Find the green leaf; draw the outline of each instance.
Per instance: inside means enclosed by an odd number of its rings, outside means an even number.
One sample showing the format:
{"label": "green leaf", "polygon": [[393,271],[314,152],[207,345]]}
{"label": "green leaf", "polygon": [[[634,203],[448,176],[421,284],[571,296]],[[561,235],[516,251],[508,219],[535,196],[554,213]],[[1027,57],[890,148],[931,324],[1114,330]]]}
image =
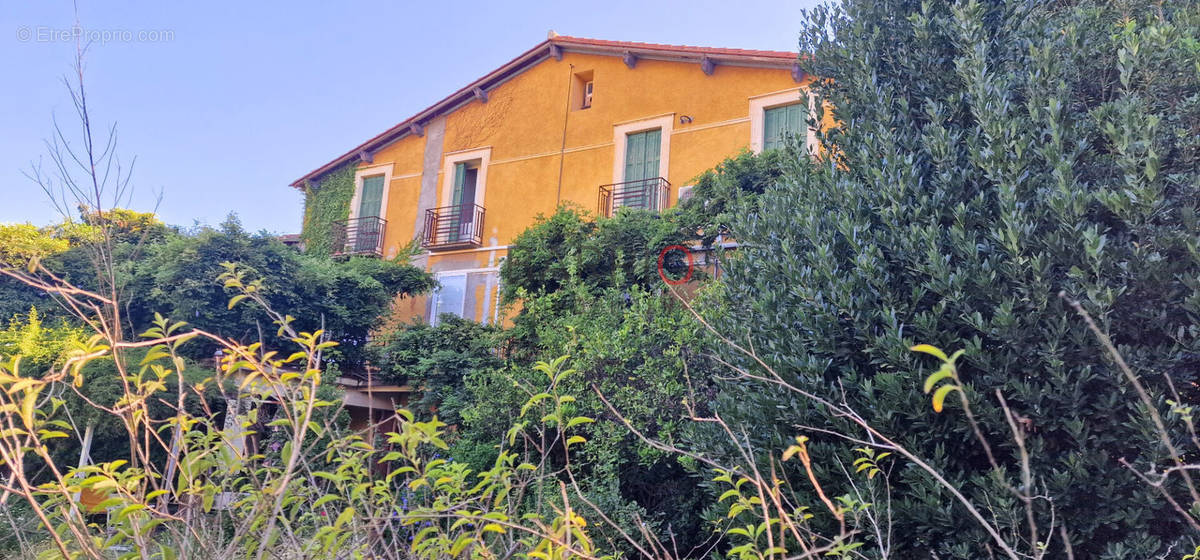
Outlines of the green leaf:
{"label": "green leaf", "polygon": [[456,557],[460,555],[474,540],[472,535],[463,535],[456,540],[452,546],[449,552],[451,556]]}
{"label": "green leaf", "polygon": [[953,367],[949,363],[945,363],[937,371],[926,378],[923,388],[923,392],[927,394],[932,390],[937,383],[945,379],[954,377]]}
{"label": "green leaf", "polygon": [[352,518],[355,512],[354,507],[346,507],[339,515],[335,521],[333,527],[339,528],[343,526],[349,522]]}
{"label": "green leaf", "polygon": [[247,295],[243,294],[239,294],[230,298],[228,305],[228,309],[232,309],[241,301],[248,297]]}
{"label": "green leaf", "polygon": [[326,494],[314,502],[311,506],[313,509],[318,508],[328,503],[341,498],[339,495],[331,494]]}
{"label": "green leaf", "polygon": [[580,424],[596,422],[592,418],[580,416],[579,417],[575,417],[568,421],[564,429],[569,429]]}

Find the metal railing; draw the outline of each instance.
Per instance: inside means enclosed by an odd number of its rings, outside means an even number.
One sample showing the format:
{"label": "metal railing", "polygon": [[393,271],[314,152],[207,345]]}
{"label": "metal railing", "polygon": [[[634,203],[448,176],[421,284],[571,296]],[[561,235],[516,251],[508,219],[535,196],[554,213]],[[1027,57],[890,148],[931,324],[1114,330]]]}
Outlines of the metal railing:
{"label": "metal railing", "polygon": [[369,216],[332,222],[333,252],[334,256],[352,256],[356,255],[381,257],[383,253],[383,247],[386,224],[386,220],[380,217]]}
{"label": "metal railing", "polygon": [[431,250],[442,250],[478,246],[482,245],[482,238],[485,209],[481,206],[474,204],[457,205],[428,209],[425,215],[424,229],[421,242],[422,247]]}
{"label": "metal railing", "polygon": [[605,185],[600,186],[599,199],[599,214],[610,218],[618,208],[628,207],[659,211],[665,209],[668,204],[670,183],[664,178],[659,177],[645,179]]}

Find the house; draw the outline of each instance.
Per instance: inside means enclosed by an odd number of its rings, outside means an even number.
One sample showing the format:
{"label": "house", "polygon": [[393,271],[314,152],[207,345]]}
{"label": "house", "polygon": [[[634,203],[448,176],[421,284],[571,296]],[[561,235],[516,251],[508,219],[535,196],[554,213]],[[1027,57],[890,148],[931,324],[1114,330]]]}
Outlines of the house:
{"label": "house", "polygon": [[306,214],[306,241],[326,234],[332,254],[393,257],[415,240],[421,249],[414,262],[435,274],[440,286],[434,295],[406,302],[408,315],[435,323],[440,314],[449,313],[484,322],[498,321],[498,272],[510,242],[542,214],[551,215],[560,204],[573,203],[607,216],[620,206],[663,210],[687,195],[691,179],[739,151],[771,149],[791,134],[814,144],[807,117],[813,111],[806,88],[812,79],[800,69],[797,53],[668,45],[566,37],[551,32],[549,38],[460,90],[295,180],[291,186],[306,193],[308,206],[327,193],[340,192],[349,198],[348,213],[334,219]]}

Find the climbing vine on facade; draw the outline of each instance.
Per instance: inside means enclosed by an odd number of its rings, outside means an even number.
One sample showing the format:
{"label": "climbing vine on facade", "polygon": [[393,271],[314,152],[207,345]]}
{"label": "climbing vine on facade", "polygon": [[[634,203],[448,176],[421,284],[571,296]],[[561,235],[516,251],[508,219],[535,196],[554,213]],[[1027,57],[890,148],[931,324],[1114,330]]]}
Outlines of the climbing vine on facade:
{"label": "climbing vine on facade", "polygon": [[350,205],[355,191],[355,165],[346,165],[323,178],[319,184],[309,183],[305,189],[305,211],[301,237],[307,252],[319,255],[330,255],[332,251],[332,225],[334,221],[346,219],[349,215]]}

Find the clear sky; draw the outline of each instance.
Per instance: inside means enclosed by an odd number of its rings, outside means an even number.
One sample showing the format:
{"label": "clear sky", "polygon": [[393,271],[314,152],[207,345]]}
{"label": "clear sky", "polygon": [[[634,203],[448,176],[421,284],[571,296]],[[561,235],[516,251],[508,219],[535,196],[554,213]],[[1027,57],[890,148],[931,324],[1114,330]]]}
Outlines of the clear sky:
{"label": "clear sky", "polygon": [[[463,0],[428,2],[291,1],[189,2],[137,0],[114,1],[78,0],[80,23],[96,40],[86,60],[86,84],[95,123],[117,126],[121,159],[135,158],[133,209],[149,211],[161,192],[160,216],[172,225],[216,224],[233,211],[249,229],[286,233],[300,230],[302,195],[287,186],[292,181],[490,71],[545,39],[549,29],[565,35],[619,40],[795,51],[802,10],[818,0],[693,0],[668,2],[613,0],[537,2]],[[73,65],[74,45],[68,36],[75,17],[71,0],[0,0],[0,209],[0,222],[51,223],[59,217],[40,189],[22,174],[39,158],[48,165],[44,141],[53,134],[52,118],[74,126],[73,107],[62,81]]]}

